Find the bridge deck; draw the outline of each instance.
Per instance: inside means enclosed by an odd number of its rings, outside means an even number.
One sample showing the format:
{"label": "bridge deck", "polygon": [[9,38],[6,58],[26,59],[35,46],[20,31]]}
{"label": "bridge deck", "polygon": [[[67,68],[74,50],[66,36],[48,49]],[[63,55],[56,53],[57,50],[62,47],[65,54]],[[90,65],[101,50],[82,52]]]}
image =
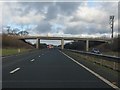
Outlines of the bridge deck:
{"label": "bridge deck", "polygon": [[39,38],[37,39],[50,40],[63,40],[61,39],[68,40],[84,40],[97,41],[110,41],[112,39],[108,39],[98,38],[87,38],[73,37],[58,37],[44,36],[23,36],[18,39],[35,39]]}

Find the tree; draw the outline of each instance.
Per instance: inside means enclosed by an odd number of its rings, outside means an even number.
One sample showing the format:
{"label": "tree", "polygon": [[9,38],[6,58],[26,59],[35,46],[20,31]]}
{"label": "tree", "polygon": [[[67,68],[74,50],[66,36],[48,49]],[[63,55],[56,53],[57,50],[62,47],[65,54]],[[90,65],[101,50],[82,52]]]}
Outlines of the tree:
{"label": "tree", "polygon": [[27,31],[23,31],[24,35],[28,35],[29,33]]}
{"label": "tree", "polygon": [[29,33],[26,31],[20,31],[18,34],[22,36],[24,35],[28,35]]}
{"label": "tree", "polygon": [[7,26],[7,33],[10,34],[11,28],[10,30],[10,26]]}
{"label": "tree", "polygon": [[18,35],[17,32],[20,31],[18,28],[14,28],[12,31],[13,36],[14,35]]}

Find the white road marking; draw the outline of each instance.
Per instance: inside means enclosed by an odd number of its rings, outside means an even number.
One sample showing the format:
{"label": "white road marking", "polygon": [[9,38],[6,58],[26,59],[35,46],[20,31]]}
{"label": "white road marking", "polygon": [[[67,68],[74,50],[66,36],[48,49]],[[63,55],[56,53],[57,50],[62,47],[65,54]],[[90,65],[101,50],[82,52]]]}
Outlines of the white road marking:
{"label": "white road marking", "polygon": [[9,73],[12,74],[21,69],[19,68],[18,68],[14,69],[14,70]]}
{"label": "white road marking", "polygon": [[7,58],[12,57],[12,55],[10,56],[5,56],[1,58]]}
{"label": "white road marking", "polygon": [[32,59],[31,62],[32,62],[36,59]]}
{"label": "white road marking", "polygon": [[39,57],[40,57],[40,56],[39,55]]}
{"label": "white road marking", "polygon": [[73,61],[79,65],[84,68],[91,73],[100,79],[113,88],[120,90],[120,88],[117,86],[113,84],[109,81],[98,74],[88,68],[77,61],[66,54],[60,51],[58,52],[60,52],[64,55],[66,56]]}
{"label": "white road marking", "polygon": [[5,58],[7,57],[3,57],[1,58]]}

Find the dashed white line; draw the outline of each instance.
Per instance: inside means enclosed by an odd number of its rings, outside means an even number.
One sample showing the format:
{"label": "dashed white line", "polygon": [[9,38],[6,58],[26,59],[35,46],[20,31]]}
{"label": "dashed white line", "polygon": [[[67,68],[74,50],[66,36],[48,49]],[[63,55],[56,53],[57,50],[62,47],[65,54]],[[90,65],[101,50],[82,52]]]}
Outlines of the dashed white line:
{"label": "dashed white line", "polygon": [[2,57],[3,59],[7,57]]}
{"label": "dashed white line", "polygon": [[100,79],[113,88],[120,90],[120,88],[117,86],[113,84],[109,81],[98,74],[88,68],[82,64],[77,61],[66,54],[60,51],[60,52],[66,56],[79,65],[84,68],[91,73]]}
{"label": "dashed white line", "polygon": [[31,62],[32,62],[36,59],[32,59]]}
{"label": "dashed white line", "polygon": [[18,68],[14,69],[14,70],[9,73],[12,74],[21,69],[19,68]]}

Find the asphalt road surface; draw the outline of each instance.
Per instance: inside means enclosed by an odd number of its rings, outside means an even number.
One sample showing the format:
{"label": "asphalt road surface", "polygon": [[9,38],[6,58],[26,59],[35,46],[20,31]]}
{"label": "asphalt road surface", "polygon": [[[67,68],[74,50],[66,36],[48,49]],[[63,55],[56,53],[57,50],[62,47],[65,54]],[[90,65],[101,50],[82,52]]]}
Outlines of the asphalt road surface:
{"label": "asphalt road surface", "polygon": [[73,61],[62,53],[57,49],[43,49],[45,50],[40,50],[27,53],[15,56],[6,57],[2,59],[2,88],[113,88],[107,84],[97,77]]}

